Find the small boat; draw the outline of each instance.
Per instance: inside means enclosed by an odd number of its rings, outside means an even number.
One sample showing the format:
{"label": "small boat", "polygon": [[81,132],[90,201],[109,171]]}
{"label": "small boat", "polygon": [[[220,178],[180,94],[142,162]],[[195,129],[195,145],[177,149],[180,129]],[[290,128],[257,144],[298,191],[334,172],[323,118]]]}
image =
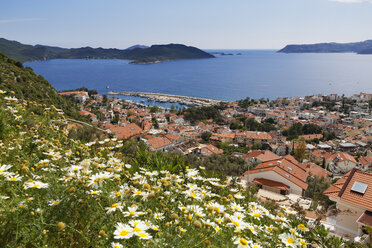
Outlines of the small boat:
{"label": "small boat", "polygon": [[111,87],[108,85],[107,84],[106,89],[109,89]]}

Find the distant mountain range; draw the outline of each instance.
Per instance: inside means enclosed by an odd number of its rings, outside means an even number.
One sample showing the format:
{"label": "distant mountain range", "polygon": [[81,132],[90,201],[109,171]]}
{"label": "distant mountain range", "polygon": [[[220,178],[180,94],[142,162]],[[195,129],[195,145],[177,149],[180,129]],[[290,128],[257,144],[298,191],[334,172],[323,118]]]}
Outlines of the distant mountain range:
{"label": "distant mountain range", "polygon": [[350,52],[360,54],[372,54],[372,40],[367,40],[362,42],[346,43],[320,43],[316,44],[298,45],[288,45],[282,49],[277,52],[284,53],[343,53]]}
{"label": "distant mountain range", "polygon": [[22,62],[39,60],[60,59],[119,59],[132,60],[131,64],[143,64],[186,59],[214,58],[214,56],[197,48],[180,44],[157,45],[153,45],[150,47],[139,45],[133,46],[123,50],[110,48],[110,49],[86,47],[69,49],[65,48],[41,45],[26,45],[18,42],[0,38],[0,51],[11,58]]}
{"label": "distant mountain range", "polygon": [[148,46],[142,45],[136,45],[129,47],[125,50],[132,50],[138,48],[145,49],[146,48],[150,48]]}

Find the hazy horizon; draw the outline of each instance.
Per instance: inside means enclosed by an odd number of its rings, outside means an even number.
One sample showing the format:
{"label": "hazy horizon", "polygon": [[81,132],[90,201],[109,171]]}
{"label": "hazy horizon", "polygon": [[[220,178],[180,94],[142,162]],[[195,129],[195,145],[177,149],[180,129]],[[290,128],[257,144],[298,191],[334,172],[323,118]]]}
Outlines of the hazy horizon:
{"label": "hazy horizon", "polygon": [[[73,48],[90,47],[94,48],[115,49],[125,49],[129,48],[133,46],[140,45],[148,46],[155,45],[178,44],[182,44],[187,46],[191,46],[191,45],[183,43],[172,43],[152,44],[134,44],[130,45],[127,47],[113,47],[95,46],[91,46],[83,45],[75,47],[70,47],[54,45],[49,44],[37,43],[32,43],[34,44],[29,43],[25,43],[21,41],[17,40],[6,39],[8,38],[6,37],[0,37],[11,41],[16,41],[26,45],[34,45],[32,46],[39,45],[50,46],[54,46],[62,48],[69,48],[67,49]],[[275,48],[217,48],[199,47],[197,48],[204,50],[255,50],[259,50],[276,51],[281,49],[285,46],[281,47]],[[292,44],[287,44],[284,46],[289,45],[300,45],[313,44],[317,44],[315,43],[300,43],[294,44],[290,43]],[[338,43],[345,43],[362,42],[367,40],[359,40],[361,41],[340,42],[335,42]],[[321,43],[331,43],[334,41],[326,41],[324,42],[318,42]]]}

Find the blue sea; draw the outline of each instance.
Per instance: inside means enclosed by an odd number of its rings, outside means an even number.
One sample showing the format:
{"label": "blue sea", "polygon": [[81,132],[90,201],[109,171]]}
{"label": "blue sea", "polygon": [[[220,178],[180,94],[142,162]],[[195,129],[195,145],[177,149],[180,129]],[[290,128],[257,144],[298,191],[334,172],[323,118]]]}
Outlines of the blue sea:
{"label": "blue sea", "polygon": [[[268,98],[302,96],[320,93],[324,94],[335,93],[349,95],[361,92],[367,92],[372,93],[372,55],[359,55],[350,53],[336,54],[284,54],[269,50],[206,50],[213,53],[218,52],[232,55],[218,55],[213,59],[185,60],[168,62],[146,65],[132,65],[126,60],[85,60],[61,59],[45,61],[28,62],[24,64],[33,68],[35,72],[43,76],[58,90],[66,90],[78,88],[84,86],[90,89],[97,89],[100,94],[104,94],[110,91],[130,91],[163,93],[216,99],[221,100],[236,100],[248,97],[253,98]],[[142,99],[132,98],[137,102]]]}

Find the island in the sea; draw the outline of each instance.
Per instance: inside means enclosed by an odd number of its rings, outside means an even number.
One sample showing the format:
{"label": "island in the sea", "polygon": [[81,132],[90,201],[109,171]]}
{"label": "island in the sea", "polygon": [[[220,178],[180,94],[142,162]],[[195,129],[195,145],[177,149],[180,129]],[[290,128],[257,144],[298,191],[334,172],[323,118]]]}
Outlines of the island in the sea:
{"label": "island in the sea", "polygon": [[308,44],[296,45],[288,45],[282,49],[277,52],[284,53],[348,53],[346,52],[361,54],[372,54],[372,40],[365,40],[367,41],[348,43],[333,43],[335,42],[329,43]]}
{"label": "island in the sea", "polygon": [[9,57],[22,62],[31,61],[57,59],[118,59],[131,60],[130,64],[144,64],[187,59],[191,59],[214,58],[214,56],[195,47],[187,46],[180,44],[154,45],[149,47],[138,45],[125,49],[117,49],[111,48],[107,49],[99,47],[99,48],[86,47],[78,48],[65,48],[41,45],[26,45],[18,42],[0,38],[0,50]]}

